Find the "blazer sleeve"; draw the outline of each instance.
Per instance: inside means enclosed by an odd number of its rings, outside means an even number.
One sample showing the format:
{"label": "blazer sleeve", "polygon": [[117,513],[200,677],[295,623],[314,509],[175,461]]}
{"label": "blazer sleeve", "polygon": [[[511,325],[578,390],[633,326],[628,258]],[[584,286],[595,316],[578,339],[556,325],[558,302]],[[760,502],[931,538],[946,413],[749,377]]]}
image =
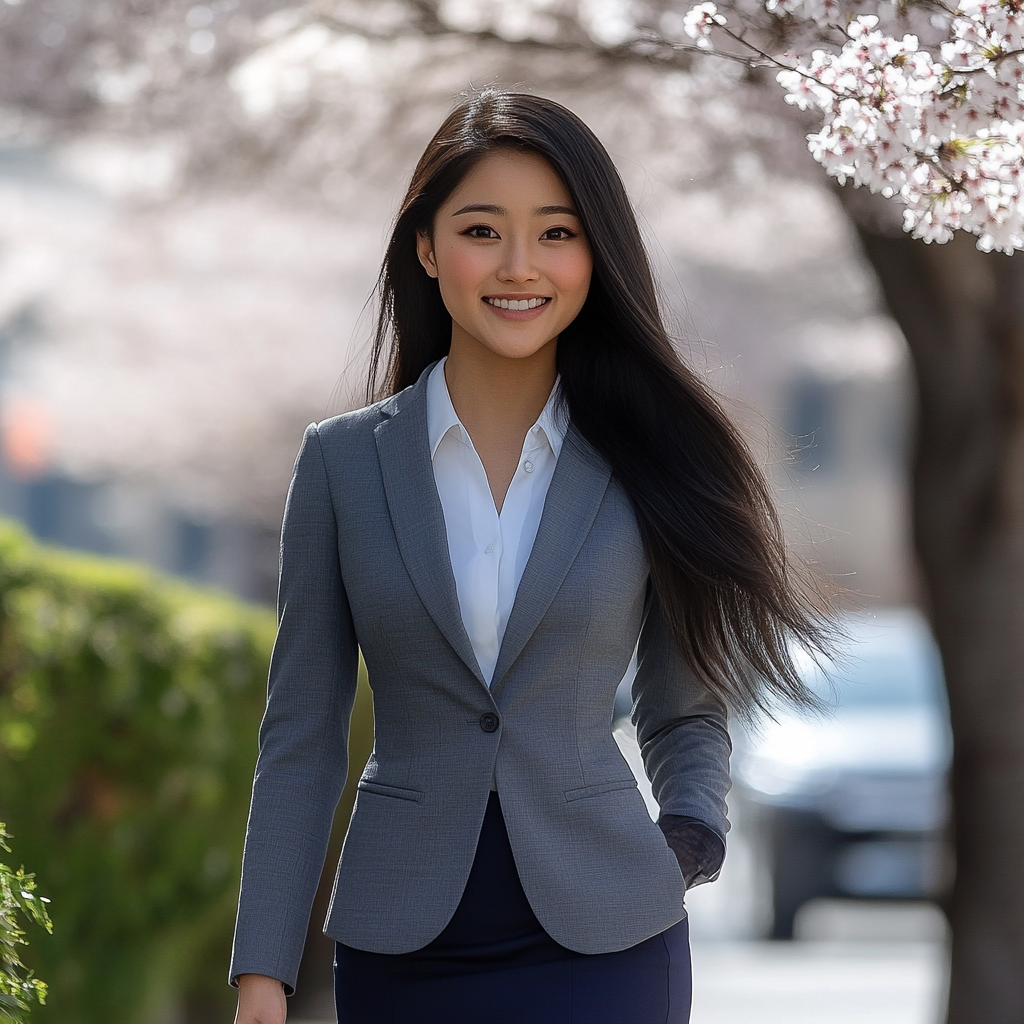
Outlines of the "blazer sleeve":
{"label": "blazer sleeve", "polygon": [[710,827],[723,841],[728,828],[726,797],[730,789],[729,762],[731,748],[726,709],[699,680],[668,632],[656,594],[651,586],[638,649],[638,668],[632,687],[634,706],[632,715],[646,771],[663,816],[670,815],[694,819]]}
{"label": "blazer sleeve", "polygon": [[338,532],[317,425],[311,425],[305,432],[288,495],[282,532],[278,613],[279,625],[270,668],[267,704],[259,735],[259,750],[244,848],[240,894],[230,974],[232,985],[240,974],[257,973],[278,979],[293,993],[314,897],[324,862],[334,814],[345,784],[348,766],[348,730],[357,685],[358,653],[356,637],[339,565]]}

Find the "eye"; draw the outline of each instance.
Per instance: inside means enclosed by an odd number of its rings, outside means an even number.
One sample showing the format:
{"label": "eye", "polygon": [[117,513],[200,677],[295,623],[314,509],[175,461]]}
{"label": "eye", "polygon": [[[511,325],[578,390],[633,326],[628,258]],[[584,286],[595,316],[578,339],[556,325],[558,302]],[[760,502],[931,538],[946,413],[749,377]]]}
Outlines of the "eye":
{"label": "eye", "polygon": [[490,227],[486,225],[473,225],[461,233],[468,237],[482,239],[495,239],[499,238],[498,234]]}
{"label": "eye", "polygon": [[543,240],[557,241],[566,240],[577,237],[576,233],[565,227],[558,227],[549,229],[541,236]]}

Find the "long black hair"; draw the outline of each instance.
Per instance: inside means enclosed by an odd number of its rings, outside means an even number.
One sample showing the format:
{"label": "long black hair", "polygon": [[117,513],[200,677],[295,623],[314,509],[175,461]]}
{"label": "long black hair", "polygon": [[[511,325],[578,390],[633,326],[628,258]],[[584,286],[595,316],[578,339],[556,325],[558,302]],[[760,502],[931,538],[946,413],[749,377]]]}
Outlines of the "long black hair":
{"label": "long black hair", "polygon": [[807,571],[789,558],[767,481],[713,393],[679,357],[663,324],[649,262],[626,191],[609,155],[592,131],[566,107],[533,95],[487,89],[462,103],[446,119],[419,160],[397,217],[379,279],[380,305],[368,386],[370,399],[393,394],[415,382],[425,367],[448,353],[453,327],[436,280],[424,273],[416,253],[416,233],[431,234],[435,214],[480,158],[502,148],[534,151],[546,158],[563,179],[575,204],[593,255],[592,281],[583,309],[557,340],[557,364],[570,418],[582,435],[607,461],[632,502],[648,560],[655,599],[677,645],[711,692],[745,716],[774,706],[779,698],[813,706],[818,700],[801,682],[790,653],[794,642],[815,653],[830,650],[832,630]]}

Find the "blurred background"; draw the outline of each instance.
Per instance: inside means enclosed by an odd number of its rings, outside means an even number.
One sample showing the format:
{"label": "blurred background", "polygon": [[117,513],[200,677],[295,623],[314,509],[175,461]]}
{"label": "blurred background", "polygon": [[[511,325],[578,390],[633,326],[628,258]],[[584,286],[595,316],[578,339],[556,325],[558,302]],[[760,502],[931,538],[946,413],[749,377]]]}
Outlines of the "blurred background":
{"label": "blurred background", "polygon": [[[738,733],[734,835],[723,879],[692,894],[696,1024],[864,1020],[920,1024],[938,1019],[945,976],[945,923],[937,906],[952,871],[944,838],[949,737],[939,664],[927,627],[912,610],[921,596],[910,541],[907,461],[913,390],[907,344],[886,309],[843,207],[804,151],[802,126],[730,64],[665,64],[621,55],[621,3],[290,3],[285,0],[0,0],[0,512],[41,542],[133,562],[270,608],[275,597],[278,531],[293,458],[305,424],[361,404],[375,281],[389,222],[418,153],[459,94],[494,83],[540,92],[577,110],[609,147],[633,197],[660,277],[666,314],[686,355],[725,396],[773,479],[793,545],[849,590],[867,652],[827,742],[791,721],[752,735]],[[197,643],[180,610],[215,600],[143,571],[128,584],[96,583],[73,558],[64,569],[21,534],[10,533],[9,560],[45,567],[30,588],[24,571],[5,576],[9,622],[42,590],[55,609],[88,608],[75,642],[92,653],[71,667],[39,651],[4,713],[35,731],[4,732],[0,808],[20,857],[54,899],[55,939],[32,934],[29,956],[54,993],[37,1020],[194,1024],[231,1018],[226,986],[230,916],[268,645],[270,612],[211,615],[203,640],[224,654],[206,697],[185,681],[199,671],[151,650],[156,622],[179,654]],[[145,750],[121,755],[76,740],[81,706],[95,730],[132,735],[135,713],[183,730],[215,704],[237,727],[236,750],[194,749],[161,731],[167,762],[139,781]],[[128,992],[116,1007],[82,981],[94,954],[136,945],[140,928],[160,934],[130,965]],[[318,906],[294,1017],[329,1020],[330,945],[318,937]],[[161,861],[158,819],[199,833],[160,894],[145,882]],[[110,671],[123,671],[137,704],[85,700],[82,686],[105,688]],[[99,620],[133,635],[130,658],[107,657],[94,643]],[[128,893],[116,914],[109,895],[64,862],[73,852]],[[354,765],[369,751],[372,721],[365,686],[358,709]],[[204,846],[200,810],[225,822],[224,837]],[[159,591],[151,618],[127,628],[125,615]],[[616,720],[617,737],[632,764],[637,756],[628,721]],[[807,865],[804,890],[779,873],[783,862]],[[32,767],[70,748],[58,779]],[[111,921],[90,931],[93,897]],[[206,895],[187,888],[193,871],[208,879]]]}

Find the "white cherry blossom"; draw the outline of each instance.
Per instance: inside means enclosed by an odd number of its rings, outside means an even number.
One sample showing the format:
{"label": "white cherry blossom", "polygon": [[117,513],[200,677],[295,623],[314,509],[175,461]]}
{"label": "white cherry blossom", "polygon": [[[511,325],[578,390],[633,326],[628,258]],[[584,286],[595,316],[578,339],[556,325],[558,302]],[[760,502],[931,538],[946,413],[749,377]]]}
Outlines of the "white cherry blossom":
{"label": "white cherry blossom", "polygon": [[710,33],[713,26],[725,26],[726,18],[718,13],[716,4],[711,2],[704,2],[692,8],[683,18],[683,29],[687,36],[694,39],[698,48],[711,48]]}
{"label": "white cherry blossom", "polygon": [[[905,204],[904,228],[926,241],[946,242],[957,229],[977,234],[979,248],[1010,253],[1024,246],[1024,4],[1019,0],[966,0],[958,7],[873,4],[827,0],[764,0],[762,5],[746,8],[740,32],[733,32],[710,2],[693,7],[685,18],[686,32],[703,48],[712,49],[716,33],[745,49],[752,63],[774,65],[787,102],[821,116],[821,128],[807,137],[810,152],[829,174]],[[774,38],[786,38],[791,52],[778,56],[758,49],[743,30],[775,26]]]}

